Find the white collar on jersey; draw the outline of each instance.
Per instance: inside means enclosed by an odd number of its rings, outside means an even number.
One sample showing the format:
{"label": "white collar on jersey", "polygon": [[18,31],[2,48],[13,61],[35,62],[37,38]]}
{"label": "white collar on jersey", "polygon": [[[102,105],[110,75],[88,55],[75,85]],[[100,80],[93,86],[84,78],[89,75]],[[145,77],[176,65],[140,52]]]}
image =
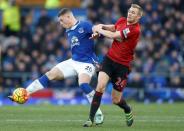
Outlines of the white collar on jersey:
{"label": "white collar on jersey", "polygon": [[67,32],[71,30],[77,29],[75,28],[79,25],[80,21],[77,21],[75,25],[65,31]]}

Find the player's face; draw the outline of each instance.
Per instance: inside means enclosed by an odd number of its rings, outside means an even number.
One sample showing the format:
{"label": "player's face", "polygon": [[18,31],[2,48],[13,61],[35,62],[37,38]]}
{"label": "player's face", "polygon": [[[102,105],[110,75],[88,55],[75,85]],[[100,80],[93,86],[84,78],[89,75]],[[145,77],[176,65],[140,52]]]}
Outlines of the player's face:
{"label": "player's face", "polygon": [[70,28],[72,26],[70,25],[71,21],[70,23],[71,19],[70,16],[67,14],[63,14],[65,15],[61,15],[59,18],[59,21],[62,27],[68,29],[66,28]]}
{"label": "player's face", "polygon": [[134,23],[138,22],[139,18],[140,20],[139,10],[137,8],[131,7],[128,11],[127,21],[130,23]]}

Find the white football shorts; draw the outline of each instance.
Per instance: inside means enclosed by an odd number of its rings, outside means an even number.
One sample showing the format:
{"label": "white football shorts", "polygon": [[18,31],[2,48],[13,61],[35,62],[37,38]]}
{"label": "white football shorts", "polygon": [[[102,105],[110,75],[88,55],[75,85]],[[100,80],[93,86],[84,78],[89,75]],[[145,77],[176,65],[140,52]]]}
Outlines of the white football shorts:
{"label": "white football shorts", "polygon": [[92,76],[95,72],[95,66],[93,64],[89,63],[80,62],[70,59],[67,60],[62,62],[61,62],[54,67],[56,67],[63,72],[64,76],[64,78],[72,77],[73,76],[77,76],[84,73],[90,76],[91,78]]}

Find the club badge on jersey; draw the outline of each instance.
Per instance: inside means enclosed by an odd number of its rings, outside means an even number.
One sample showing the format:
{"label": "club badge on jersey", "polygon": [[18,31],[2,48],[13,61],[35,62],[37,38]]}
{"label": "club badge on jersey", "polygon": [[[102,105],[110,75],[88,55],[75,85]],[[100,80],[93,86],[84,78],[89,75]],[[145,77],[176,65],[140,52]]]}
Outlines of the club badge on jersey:
{"label": "club badge on jersey", "polygon": [[82,27],[78,29],[78,31],[80,34],[84,33],[84,29]]}
{"label": "club badge on jersey", "polygon": [[123,31],[124,36],[126,39],[129,32],[130,34],[130,32],[129,28],[125,28]]}

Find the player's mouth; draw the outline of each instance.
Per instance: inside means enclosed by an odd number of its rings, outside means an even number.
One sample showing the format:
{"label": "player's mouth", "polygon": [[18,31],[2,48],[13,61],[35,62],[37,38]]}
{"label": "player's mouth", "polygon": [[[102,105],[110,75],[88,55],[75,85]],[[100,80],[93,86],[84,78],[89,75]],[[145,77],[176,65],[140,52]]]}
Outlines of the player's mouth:
{"label": "player's mouth", "polygon": [[131,17],[129,16],[126,18],[131,19]]}

